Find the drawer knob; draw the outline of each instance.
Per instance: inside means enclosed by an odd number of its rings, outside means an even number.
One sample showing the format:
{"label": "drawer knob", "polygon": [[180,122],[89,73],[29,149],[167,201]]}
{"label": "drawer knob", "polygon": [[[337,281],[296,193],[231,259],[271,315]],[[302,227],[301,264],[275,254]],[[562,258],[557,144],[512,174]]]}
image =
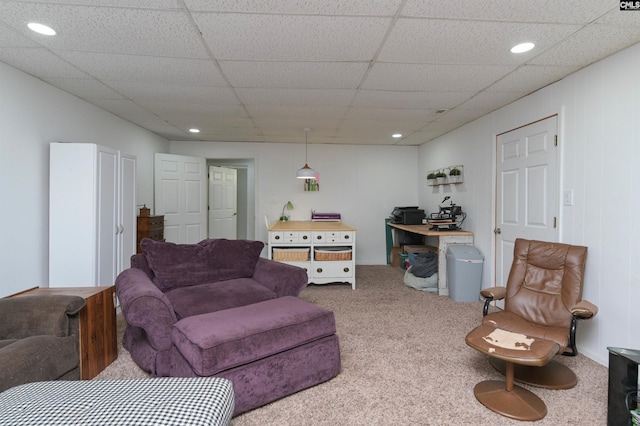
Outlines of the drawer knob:
{"label": "drawer knob", "polygon": [[319,240],[323,239],[322,238],[322,236],[318,235],[317,238]]}
{"label": "drawer knob", "polygon": [[279,236],[275,236],[274,238],[275,240],[279,240],[281,238]]}
{"label": "drawer knob", "polygon": [[305,235],[301,238],[304,240],[307,240],[308,238],[309,237]]}
{"label": "drawer knob", "polygon": [[322,273],[323,269],[322,271],[322,268],[317,268],[317,272],[320,273]]}
{"label": "drawer knob", "polygon": [[347,267],[346,267],[342,270],[346,273],[350,272],[349,271],[349,268]]}
{"label": "drawer knob", "polygon": [[347,240],[350,238],[349,235],[345,235],[344,238]]}

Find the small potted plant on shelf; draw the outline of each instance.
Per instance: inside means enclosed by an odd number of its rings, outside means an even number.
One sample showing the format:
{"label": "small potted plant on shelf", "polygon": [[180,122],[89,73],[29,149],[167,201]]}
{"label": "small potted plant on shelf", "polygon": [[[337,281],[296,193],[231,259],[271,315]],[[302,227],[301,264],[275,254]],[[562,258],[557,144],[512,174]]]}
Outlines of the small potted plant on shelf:
{"label": "small potted plant on shelf", "polygon": [[449,174],[449,178],[450,182],[455,183],[457,183],[461,181],[461,172],[459,168],[455,167],[454,167],[450,169]]}
{"label": "small potted plant on shelf", "polygon": [[437,183],[440,184],[444,184],[447,176],[444,172],[445,171],[438,171],[436,174]]}
{"label": "small potted plant on shelf", "polygon": [[436,173],[434,172],[429,172],[427,176],[428,185],[435,185],[436,179]]}

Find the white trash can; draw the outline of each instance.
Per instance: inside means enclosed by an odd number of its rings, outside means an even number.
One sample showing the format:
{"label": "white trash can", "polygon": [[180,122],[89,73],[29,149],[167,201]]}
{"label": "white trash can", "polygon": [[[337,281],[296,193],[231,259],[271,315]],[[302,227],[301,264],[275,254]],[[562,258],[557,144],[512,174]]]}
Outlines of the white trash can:
{"label": "white trash can", "polygon": [[458,302],[474,302],[480,300],[480,294],[482,279],[483,262],[484,258],[477,248],[471,245],[457,244],[453,244],[448,246],[446,257],[447,267],[447,284],[450,298]]}

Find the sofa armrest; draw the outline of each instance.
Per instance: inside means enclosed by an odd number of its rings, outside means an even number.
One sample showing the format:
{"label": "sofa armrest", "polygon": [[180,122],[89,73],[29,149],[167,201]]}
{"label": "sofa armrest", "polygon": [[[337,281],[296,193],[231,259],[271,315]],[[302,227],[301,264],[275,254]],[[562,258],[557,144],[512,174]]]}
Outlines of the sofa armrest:
{"label": "sofa armrest", "polygon": [[253,279],[276,293],[277,297],[290,296],[298,296],[308,283],[308,277],[306,271],[302,268],[260,257],[254,270]]}
{"label": "sofa armrest", "polygon": [[177,322],[177,318],[171,303],[164,293],[155,285],[142,269],[130,268],[119,274],[116,280],[116,291],[124,317],[128,325],[143,329],[150,344],[155,350],[165,350],[172,347],[171,332],[173,324]]}
{"label": "sofa armrest", "polygon": [[77,313],[85,306],[86,302],[82,297],[66,295],[25,295],[0,300],[0,339],[18,339],[38,335],[51,335],[61,337],[77,334],[77,325],[73,328],[73,317],[77,323]]}

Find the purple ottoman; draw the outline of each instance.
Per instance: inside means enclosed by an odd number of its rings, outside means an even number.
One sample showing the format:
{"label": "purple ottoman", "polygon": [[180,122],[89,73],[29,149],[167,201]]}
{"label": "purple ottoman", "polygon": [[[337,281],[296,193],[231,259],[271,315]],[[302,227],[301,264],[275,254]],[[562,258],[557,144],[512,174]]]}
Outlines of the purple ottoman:
{"label": "purple ottoman", "polygon": [[340,353],[333,312],[291,296],[286,296],[249,305],[185,318],[175,324],[172,333],[172,341],[190,368],[181,369],[177,364],[175,375],[194,375],[223,377],[233,381],[235,396],[235,415],[263,405],[282,397],[325,381],[337,375],[340,370]]}

